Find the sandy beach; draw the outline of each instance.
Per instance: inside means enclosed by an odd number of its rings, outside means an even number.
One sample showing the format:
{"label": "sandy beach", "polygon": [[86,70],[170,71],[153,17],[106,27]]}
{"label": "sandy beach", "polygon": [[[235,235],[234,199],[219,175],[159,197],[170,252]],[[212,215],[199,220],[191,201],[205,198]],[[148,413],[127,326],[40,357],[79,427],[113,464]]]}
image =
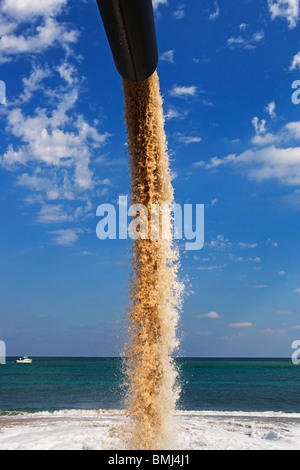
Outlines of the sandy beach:
{"label": "sandy beach", "polygon": [[[130,424],[123,411],[113,410],[63,410],[52,413],[46,412],[0,417],[0,450],[124,450],[122,436]],[[177,427],[174,448],[170,450],[300,450],[300,414],[296,413],[266,412],[262,413],[244,412],[183,411],[176,414]]]}

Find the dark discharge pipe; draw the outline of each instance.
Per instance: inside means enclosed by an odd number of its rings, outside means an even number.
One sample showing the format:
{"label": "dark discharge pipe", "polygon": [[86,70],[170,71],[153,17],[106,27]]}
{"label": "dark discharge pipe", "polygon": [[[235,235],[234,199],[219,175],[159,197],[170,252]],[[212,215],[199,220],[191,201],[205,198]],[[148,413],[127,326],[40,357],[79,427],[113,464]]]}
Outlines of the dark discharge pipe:
{"label": "dark discharge pipe", "polygon": [[116,67],[122,77],[130,81],[139,81],[147,79],[153,74],[157,67],[158,63],[158,53],[153,10],[152,0],[97,0],[97,2],[106,32]]}

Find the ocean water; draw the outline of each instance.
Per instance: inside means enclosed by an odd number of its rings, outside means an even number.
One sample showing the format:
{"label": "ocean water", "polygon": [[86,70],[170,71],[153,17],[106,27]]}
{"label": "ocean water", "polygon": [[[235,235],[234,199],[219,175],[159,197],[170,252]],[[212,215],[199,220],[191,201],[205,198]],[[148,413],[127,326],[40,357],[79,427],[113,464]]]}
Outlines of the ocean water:
{"label": "ocean water", "polygon": [[[122,360],[115,358],[34,358],[33,364],[14,364],[14,358],[8,358],[6,365],[0,365],[0,415],[13,414],[21,412],[28,413],[46,411],[81,409],[87,410],[102,409],[123,409],[126,386],[122,372]],[[181,395],[178,405],[179,410],[244,411],[248,412],[279,411],[290,413],[300,413],[300,366],[293,365],[290,359],[188,359],[176,360],[180,373]]]}

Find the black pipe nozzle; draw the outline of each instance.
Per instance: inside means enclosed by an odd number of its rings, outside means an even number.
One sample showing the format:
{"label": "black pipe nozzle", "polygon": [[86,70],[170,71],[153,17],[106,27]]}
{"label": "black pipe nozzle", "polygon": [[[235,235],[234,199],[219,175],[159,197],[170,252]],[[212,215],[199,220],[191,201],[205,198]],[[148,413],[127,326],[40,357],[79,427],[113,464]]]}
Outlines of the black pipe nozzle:
{"label": "black pipe nozzle", "polygon": [[158,64],[158,53],[153,10],[152,0],[97,0],[97,2],[108,39],[116,67],[122,77],[130,81],[139,81],[144,80],[150,77],[156,69]]}

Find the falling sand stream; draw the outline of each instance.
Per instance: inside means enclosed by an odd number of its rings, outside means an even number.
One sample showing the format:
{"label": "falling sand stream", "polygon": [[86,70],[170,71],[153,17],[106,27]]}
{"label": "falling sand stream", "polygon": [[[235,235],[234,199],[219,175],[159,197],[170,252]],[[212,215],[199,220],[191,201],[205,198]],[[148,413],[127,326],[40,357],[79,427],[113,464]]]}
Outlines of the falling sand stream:
{"label": "falling sand stream", "polygon": [[[183,288],[178,279],[179,258],[177,249],[174,245],[171,232],[172,224],[164,224],[164,236],[150,237],[154,211],[155,205],[171,208],[173,201],[173,191],[164,125],[163,109],[157,71],[151,77],[143,81],[133,82],[123,79],[123,87],[125,103],[125,120],[127,128],[131,175],[132,191],[131,196],[132,204],[143,204],[148,210],[147,220],[149,231],[148,238],[141,236],[133,241],[132,252],[132,276],[130,288],[130,296],[131,302],[127,320],[127,339],[125,347],[127,374],[129,386],[128,399],[128,414],[133,420],[130,444],[131,449],[150,450],[172,448],[174,425],[174,414],[179,392],[176,369],[172,356],[178,344],[177,335],[177,326]],[[160,217],[160,229],[164,219]],[[139,213],[141,222],[143,214]]]}

